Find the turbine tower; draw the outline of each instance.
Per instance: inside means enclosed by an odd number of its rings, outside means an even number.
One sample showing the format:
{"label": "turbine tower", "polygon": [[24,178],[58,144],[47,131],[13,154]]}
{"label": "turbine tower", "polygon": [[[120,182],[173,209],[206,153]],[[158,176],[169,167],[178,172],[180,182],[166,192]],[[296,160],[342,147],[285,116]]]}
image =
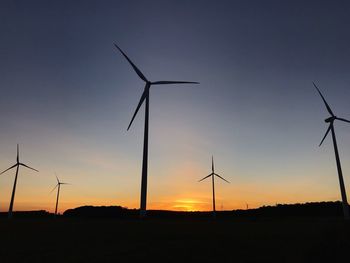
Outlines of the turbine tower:
{"label": "turbine tower", "polygon": [[56,177],[57,182],[56,186],[52,189],[51,193],[52,192],[57,188],[58,188],[57,193],[56,203],[55,210],[55,216],[57,215],[58,205],[59,200],[60,190],[61,185],[69,185],[69,183],[60,182],[58,176],[57,178],[57,174]]}
{"label": "turbine tower", "polygon": [[214,177],[216,176],[228,183],[231,183],[219,175],[214,172],[214,166],[213,155],[212,157],[212,173],[198,181],[199,182],[200,182],[206,179],[207,178],[212,177],[212,189],[213,205],[213,214],[214,218],[216,216],[215,199],[215,186]]}
{"label": "turbine tower", "polygon": [[335,154],[337,168],[341,194],[344,217],[346,220],[350,220],[349,213],[349,209],[347,199],[345,186],[342,171],[340,159],[338,151],[337,143],[336,138],[334,126],[334,120],[338,120],[350,123],[350,121],[346,119],[335,116],[330,107],[326,101],[320,90],[318,88],[314,82],[313,84],[317,90],[321,97],[325,105],[327,110],[331,116],[326,119],[325,118],[325,122],[329,124],[328,128],[319,146],[321,146],[323,142],[327,136],[329,132],[330,131],[331,131],[333,143]]}
{"label": "turbine tower", "polygon": [[145,86],[139,102],[132,118],[127,129],[129,129],[143,102],[145,102],[145,115],[144,134],[143,153],[142,172],[141,187],[140,210],[140,217],[142,218],[146,216],[146,209],[147,187],[148,165],[148,142],[149,120],[149,97],[150,89],[152,85],[177,84],[199,84],[198,82],[180,81],[158,81],[152,82],[147,79],[144,75],[129,58],[115,43],[115,46],[122,54],[125,58],[130,64],[138,76],[145,82]]}
{"label": "turbine tower", "polygon": [[9,168],[4,171],[0,173],[0,175],[11,169],[16,167],[16,173],[13,187],[10,204],[8,214],[8,218],[12,218],[13,208],[14,201],[16,188],[17,183],[17,179],[19,171],[19,167],[22,166],[28,168],[37,172],[39,172],[39,171],[24,164],[19,161],[19,146],[17,143],[17,153],[16,164],[15,164]]}

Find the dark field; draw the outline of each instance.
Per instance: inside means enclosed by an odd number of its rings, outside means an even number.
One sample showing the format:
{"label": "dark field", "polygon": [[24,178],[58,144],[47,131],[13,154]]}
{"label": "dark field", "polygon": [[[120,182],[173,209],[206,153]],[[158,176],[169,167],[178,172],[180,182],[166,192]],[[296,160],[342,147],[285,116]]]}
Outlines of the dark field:
{"label": "dark field", "polygon": [[0,247],[1,263],[12,262],[159,262],[284,262],[342,262],[349,262],[350,240],[350,222],[345,223],[342,219],[265,219],[242,221],[244,220],[221,220],[197,219],[193,220],[179,219],[164,220],[166,219],[132,220],[102,219],[70,219],[60,218],[56,219],[16,219],[12,221],[5,219],[0,220]]}

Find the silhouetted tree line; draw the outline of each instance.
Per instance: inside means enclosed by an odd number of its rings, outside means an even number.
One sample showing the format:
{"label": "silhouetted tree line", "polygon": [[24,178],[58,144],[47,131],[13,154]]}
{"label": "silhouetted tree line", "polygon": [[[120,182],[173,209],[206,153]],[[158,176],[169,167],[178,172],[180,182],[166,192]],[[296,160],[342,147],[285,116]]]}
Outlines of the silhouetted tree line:
{"label": "silhouetted tree line", "polygon": [[65,217],[73,217],[94,218],[121,218],[136,217],[138,212],[138,210],[134,209],[129,209],[119,206],[83,206],[78,208],[70,209],[66,210],[63,215]]}
{"label": "silhouetted tree line", "polygon": [[[245,219],[264,218],[302,217],[342,217],[343,215],[341,202],[337,201],[335,202],[314,202],[299,204],[278,204],[275,206],[264,206],[255,209],[223,211],[216,211],[216,218],[226,219],[239,218]],[[130,209],[120,206],[83,206],[76,208],[66,210],[61,217],[70,218],[109,218],[132,219],[139,219],[139,209]],[[212,212],[204,212],[196,211],[192,212],[159,210],[147,210],[147,218],[157,218],[161,219],[182,218],[187,219],[212,218]],[[37,211],[18,211],[13,214],[15,218],[51,218],[55,215],[43,210]],[[0,217],[7,217],[7,212],[1,212]]]}
{"label": "silhouetted tree line", "polygon": [[[242,210],[222,211],[217,211],[216,214],[217,218],[238,218],[281,217],[342,217],[342,203],[338,201],[334,202],[317,202],[298,204],[278,204],[275,206],[265,206],[255,209]],[[99,207],[89,206],[84,206],[65,211],[63,215],[65,217],[105,218],[138,218],[139,214],[139,209],[129,209],[118,206],[103,206]],[[212,212],[202,212],[196,211],[192,212],[159,210],[147,210],[147,217],[152,218],[186,218],[190,219],[201,218],[212,218]]]}
{"label": "silhouetted tree line", "polygon": [[[41,217],[46,218],[44,217],[50,218],[48,217],[53,217],[53,214],[48,212],[44,210],[38,210],[36,211],[17,211],[13,212],[13,216],[16,218],[36,218]],[[9,217],[8,216],[8,212],[0,212],[0,217],[5,218]]]}
{"label": "silhouetted tree line", "polygon": [[284,217],[288,216],[317,217],[342,217],[343,215],[342,204],[339,200],[334,202],[317,202],[290,204],[278,204],[275,206],[263,206],[259,208],[255,209],[243,210],[238,210],[234,211],[234,215],[242,217]]}

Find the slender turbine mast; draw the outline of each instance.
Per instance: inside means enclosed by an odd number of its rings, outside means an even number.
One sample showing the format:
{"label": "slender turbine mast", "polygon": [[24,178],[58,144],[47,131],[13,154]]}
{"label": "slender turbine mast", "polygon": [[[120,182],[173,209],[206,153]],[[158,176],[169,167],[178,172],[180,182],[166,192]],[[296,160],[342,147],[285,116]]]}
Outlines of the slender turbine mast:
{"label": "slender turbine mast", "polygon": [[336,138],[334,126],[334,121],[337,120],[350,123],[350,121],[346,119],[335,116],[330,107],[326,101],[320,90],[318,88],[314,82],[313,84],[317,90],[321,97],[327,109],[327,110],[331,116],[326,119],[325,118],[325,122],[329,124],[328,128],[319,146],[321,146],[323,142],[327,136],[329,132],[330,131],[331,131],[333,143],[335,154],[337,168],[341,194],[344,217],[346,220],[350,220],[349,213],[349,208],[347,200],[346,191],[343,177],[340,159],[338,151],[337,143]]}
{"label": "slender turbine mast", "polygon": [[212,177],[212,189],[213,205],[213,214],[214,218],[216,216],[215,199],[215,188],[214,177],[216,176],[228,183],[231,183],[219,175],[214,172],[214,166],[213,155],[212,157],[212,173],[198,181],[199,182],[203,181],[204,180],[209,177]]}
{"label": "slender turbine mast", "polygon": [[17,153],[16,164],[15,164],[9,168],[4,171],[0,173],[0,175],[6,172],[7,171],[12,169],[16,167],[16,173],[13,187],[10,204],[8,214],[8,218],[12,218],[13,208],[14,201],[16,188],[18,175],[20,166],[23,166],[32,170],[39,172],[39,171],[24,164],[19,161],[19,146],[17,143]]}
{"label": "slender turbine mast", "polygon": [[55,210],[55,216],[57,215],[58,205],[59,200],[60,190],[61,185],[69,185],[69,183],[60,182],[58,176],[57,178],[57,174],[56,177],[57,182],[56,186],[52,189],[51,193],[52,192],[57,188],[58,188],[57,193],[56,203]]}
{"label": "slender turbine mast", "polygon": [[141,187],[140,210],[140,216],[141,218],[146,216],[146,204],[147,192],[148,158],[148,142],[149,120],[149,99],[150,87],[153,85],[176,84],[199,84],[198,82],[180,81],[158,81],[152,82],[147,79],[144,75],[129,58],[115,43],[115,46],[122,54],[132,67],[138,76],[145,82],[145,86],[139,102],[132,118],[127,129],[128,131],[133,121],[139,110],[139,109],[145,100],[145,113],[144,136],[143,153],[142,172]]}

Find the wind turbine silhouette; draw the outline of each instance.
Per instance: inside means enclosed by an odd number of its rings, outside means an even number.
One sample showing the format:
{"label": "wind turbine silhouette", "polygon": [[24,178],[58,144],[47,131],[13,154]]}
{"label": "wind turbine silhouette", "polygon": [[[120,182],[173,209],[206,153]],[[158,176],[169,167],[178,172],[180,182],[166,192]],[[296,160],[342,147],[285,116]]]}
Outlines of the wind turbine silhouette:
{"label": "wind turbine silhouette", "polygon": [[57,181],[57,183],[55,187],[54,187],[50,193],[51,193],[57,188],[58,188],[56,201],[55,212],[55,216],[57,215],[58,203],[59,199],[60,189],[61,185],[69,185],[69,183],[60,182],[59,179],[56,174],[55,174]]}
{"label": "wind turbine silhouette", "polygon": [[16,173],[13,187],[10,204],[8,214],[8,218],[12,218],[13,211],[13,207],[15,195],[16,188],[18,175],[20,166],[23,166],[32,170],[39,172],[39,171],[24,164],[19,161],[19,146],[17,143],[17,153],[16,164],[15,164],[9,168],[4,171],[0,173],[0,175],[11,169],[16,167]]}
{"label": "wind turbine silhouette", "polygon": [[328,128],[324,136],[319,145],[320,147],[327,136],[329,132],[331,130],[333,143],[334,148],[339,181],[342,200],[343,211],[345,219],[349,220],[349,209],[347,199],[345,186],[342,171],[340,159],[338,151],[337,143],[336,138],[334,126],[334,120],[338,120],[350,123],[350,121],[346,119],[335,116],[330,107],[326,101],[320,90],[318,88],[314,82],[313,83],[313,84],[317,90],[321,97],[327,109],[327,110],[331,116],[326,119],[325,118],[325,122],[329,124]]}
{"label": "wind turbine silhouette", "polygon": [[204,180],[209,177],[212,177],[212,187],[213,203],[213,214],[214,218],[216,216],[215,199],[215,188],[214,177],[216,176],[228,183],[231,183],[219,175],[214,172],[214,166],[213,155],[212,157],[212,173],[198,181],[199,182],[203,181]]}
{"label": "wind turbine silhouette", "polygon": [[149,120],[149,97],[150,87],[153,85],[176,84],[199,84],[198,82],[180,81],[158,81],[152,82],[147,79],[144,75],[129,58],[118,46],[116,43],[115,46],[122,54],[130,64],[139,77],[145,82],[145,86],[139,102],[132,118],[127,129],[128,131],[133,121],[139,110],[139,109],[145,100],[145,115],[144,136],[143,153],[142,172],[141,187],[140,210],[140,217],[142,218],[146,216],[146,210],[147,188],[148,162],[148,142]]}

